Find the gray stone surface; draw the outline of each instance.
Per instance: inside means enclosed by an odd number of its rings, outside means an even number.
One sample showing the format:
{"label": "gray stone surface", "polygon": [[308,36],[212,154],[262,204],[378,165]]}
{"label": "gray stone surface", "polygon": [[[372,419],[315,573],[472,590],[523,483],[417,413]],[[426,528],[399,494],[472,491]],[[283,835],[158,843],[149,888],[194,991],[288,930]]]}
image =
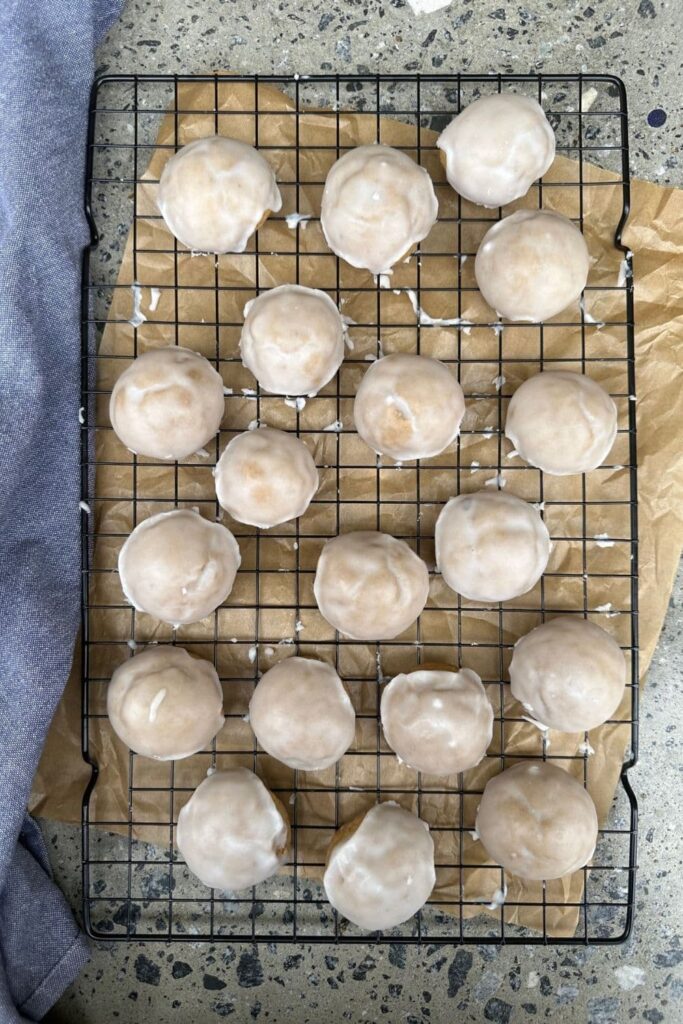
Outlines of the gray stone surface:
{"label": "gray stone surface", "polygon": [[[683,1019],[683,945],[679,936],[682,898],[680,807],[681,730],[674,712],[683,668],[683,574],[679,579],[650,675],[642,709],[641,762],[632,777],[641,805],[640,871],[635,932],[628,944],[612,948],[467,947],[463,948],[262,946],[143,943],[96,943],[91,964],[47,1019],[55,1024],[210,1022],[220,1019],[304,1022],[379,1021],[403,1022],[490,1021],[504,1024],[544,1018],[593,1024],[618,1024],[629,1019],[668,1023]],[[99,55],[100,71],[198,72],[219,69],[249,72],[380,71],[481,71],[612,72],[623,76],[629,91],[633,173],[662,182],[683,183],[680,149],[683,97],[680,51],[683,6],[659,0],[533,0],[515,5],[498,0],[456,0],[441,12],[416,18],[405,0],[216,0],[134,0],[104,42]],[[76,909],[80,902],[80,831],[73,827],[43,821],[57,878]]]}

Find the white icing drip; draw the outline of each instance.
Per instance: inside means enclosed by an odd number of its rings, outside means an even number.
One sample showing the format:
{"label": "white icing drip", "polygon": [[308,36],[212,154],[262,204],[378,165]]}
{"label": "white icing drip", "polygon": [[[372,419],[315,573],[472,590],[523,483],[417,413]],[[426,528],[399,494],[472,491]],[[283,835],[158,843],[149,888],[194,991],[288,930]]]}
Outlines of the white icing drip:
{"label": "white icing drip", "polygon": [[148,308],[150,312],[156,312],[158,305],[161,295],[161,290],[155,286],[150,289],[150,300]]}
{"label": "white icing drip", "polygon": [[629,261],[633,258],[633,253],[628,249],[626,258],[622,260],[620,265],[617,283],[617,287],[623,287],[632,276],[632,270]]}
{"label": "white icing drip", "polygon": [[311,215],[307,215],[296,212],[286,215],[285,220],[288,228],[294,230],[300,225],[303,231],[307,228],[308,221],[311,221]]}
{"label": "white icing drip", "polygon": [[251,664],[256,661],[258,650],[258,645],[252,645],[248,651],[248,658]]}
{"label": "white icing drip", "polygon": [[504,905],[508,890],[507,886],[504,882],[503,889],[498,888],[494,891],[491,902],[487,904],[488,909],[493,911]]}
{"label": "white icing drip", "polygon": [[495,377],[492,381],[493,386],[495,387],[496,391],[500,391],[505,384],[506,380],[505,376],[501,374],[501,375]]}
{"label": "white icing drip", "polygon": [[485,487],[494,487],[502,489],[507,485],[507,480],[502,473],[498,473],[493,477],[483,482]]}
{"label": "white icing drip", "polygon": [[79,508],[87,514],[91,514],[92,510],[90,505],[86,501],[82,500],[79,503]]}
{"label": "white icing drip", "polygon": [[609,538],[609,535],[606,533],[602,533],[594,536],[594,540],[596,541],[598,547],[605,548],[613,547],[615,545],[615,541]]}
{"label": "white icing drip", "polygon": [[161,704],[167,696],[167,690],[163,688],[157,692],[157,693],[151,702],[149,708],[148,717],[148,721],[153,724],[156,721],[158,710]]}
{"label": "white icing drip", "polygon": [[78,414],[78,420],[79,424],[84,425],[85,423],[85,408],[80,406]]}
{"label": "white icing drip", "polygon": [[597,329],[600,329],[605,326],[604,321],[601,321],[592,316],[585,308],[585,297],[582,295],[579,301],[580,308],[584,321],[587,323],[596,325]]}
{"label": "white icing drip", "polygon": [[405,292],[418,319],[420,325],[427,326],[467,326],[471,328],[472,322],[460,317],[447,318],[433,317],[429,314],[419,305],[417,295],[415,291],[411,289],[405,289]]}
{"label": "white icing drip", "polygon": [[334,422],[322,428],[324,432],[339,432],[343,430],[343,423],[339,420],[335,420]]}
{"label": "white icing drip", "polygon": [[306,405],[306,399],[302,395],[294,399],[286,398],[284,400],[284,404],[291,408],[295,409],[298,412],[302,412]]}
{"label": "white icing drip", "polygon": [[140,327],[147,319],[142,310],[142,289],[137,281],[131,285],[131,289],[133,297],[133,314],[128,323],[135,328]]}

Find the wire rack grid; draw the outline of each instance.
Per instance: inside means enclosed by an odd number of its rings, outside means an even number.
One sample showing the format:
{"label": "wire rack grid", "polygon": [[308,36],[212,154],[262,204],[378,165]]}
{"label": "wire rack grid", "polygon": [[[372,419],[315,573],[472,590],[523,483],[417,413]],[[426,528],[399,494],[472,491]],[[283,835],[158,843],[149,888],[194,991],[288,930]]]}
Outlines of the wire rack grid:
{"label": "wire rack grid", "polygon": [[[318,879],[333,829],[378,799],[397,799],[425,817],[436,816],[437,875],[448,883],[413,920],[370,941],[413,943],[604,943],[624,941],[633,926],[637,807],[627,772],[636,763],[638,738],[637,557],[634,338],[631,256],[620,237],[629,209],[626,97],[620,79],[602,75],[176,77],[107,75],[93,87],[85,202],[93,237],[83,265],[82,485],[89,502],[83,513],[83,753],[92,773],[83,801],[83,887],[86,930],[99,938],[280,942],[368,942],[326,904]],[[290,244],[259,231],[248,252],[254,277],[245,285],[226,279],[219,259],[205,290],[214,315],[199,322],[185,316],[189,254],[168,235],[153,258],[170,260],[171,280],[143,282],[157,292],[158,313],[119,324],[130,332],[130,348],[122,354],[97,354],[103,330],[115,320],[114,300],[136,288],[148,248],[146,228],[156,215],[139,207],[139,190],[164,116],[175,119],[170,151],[183,144],[183,118],[202,115],[206,129],[232,134],[224,97],[237,86],[250,89],[254,104],[234,113],[252,124],[252,141],[290,172],[281,186],[288,208],[297,211],[322,190],[325,176],[302,179],[302,161],[310,149],[327,165],[344,152],[344,119],[349,112],[363,117],[364,141],[385,141],[385,117],[416,128],[409,152],[435,174],[433,134],[477,95],[509,89],[538,97],[555,128],[559,153],[576,161],[573,177],[535,184],[527,202],[543,207],[562,195],[582,229],[589,198],[606,183],[587,176],[588,159],[613,171],[618,201],[614,223],[614,251],[622,268],[618,280],[591,282],[575,315],[543,325],[500,324],[485,313],[439,331],[420,310],[434,302],[442,315],[462,319],[478,295],[471,269],[479,238],[502,211],[472,207],[437,183],[443,214],[437,234],[402,271],[415,297],[414,317],[386,283],[352,270],[328,253],[314,209],[288,231]],[[496,898],[506,888],[502,869],[471,858],[474,815],[482,788],[462,776],[436,782],[399,766],[382,738],[378,712],[380,681],[421,661],[444,660],[478,670],[491,697],[496,715],[494,743],[486,759],[493,775],[520,756],[512,741],[522,713],[511,701],[505,673],[515,638],[558,611],[592,618],[615,636],[631,662],[627,709],[617,719],[629,735],[616,800],[590,870],[583,869],[579,897],[569,902],[544,882],[532,896]],[[229,522],[244,550],[237,588],[240,620],[219,608],[209,623],[165,633],[126,604],[118,585],[114,558],[130,527],[156,511],[197,505],[209,518],[220,514],[207,474],[228,440],[252,421],[268,422],[278,400],[261,393],[241,366],[236,345],[244,300],[268,285],[278,259],[292,281],[326,288],[341,307],[360,295],[374,313],[349,329],[358,340],[335,380],[302,408],[291,402],[287,427],[316,447],[326,482],[306,517],[266,534]],[[429,604],[410,635],[376,645],[358,645],[321,626],[311,588],[317,554],[326,539],[351,528],[379,528],[405,538],[433,567],[433,522],[448,496],[492,483],[539,503],[560,558],[530,595],[498,607],[480,607],[449,592]],[[111,381],[142,347],[152,323],[158,338],[203,350],[233,389],[212,458],[165,468],[98,442],[113,440],[106,410]],[[132,753],[114,754],[103,702],[111,667],[146,640],[181,644],[215,663],[226,692],[227,726],[210,749],[184,762],[157,764]],[[291,810],[293,843],[288,875],[235,895],[206,890],[189,874],[173,843],[178,810],[211,765],[247,764],[265,778]],[[469,410],[458,442],[439,459],[407,467],[365,453],[352,428],[351,405],[357,381],[385,339],[449,363],[463,385]],[[298,771],[272,785],[271,763],[243,722],[250,694],[263,669],[289,652],[325,657],[336,665],[357,707],[357,741],[338,767],[316,777]],[[608,465],[587,478],[549,478],[507,456],[502,425],[513,382],[539,369],[563,367],[606,376],[619,410],[619,435]],[[270,144],[262,91],[275,86],[289,97],[290,134]],[[523,755],[569,762],[586,786],[591,780],[590,740],[568,753],[549,751],[539,732],[537,746]],[[305,117],[315,108],[334,121],[331,143],[311,137]],[[131,225],[132,279],[120,280],[117,254]],[[117,772],[126,796],[113,810],[105,800],[108,770]],[[569,909],[576,914],[571,934],[557,934],[547,921]],[[450,260],[449,287],[432,286],[431,269]],[[275,605],[261,597],[276,572],[285,595]],[[201,84],[207,102],[186,110],[183,91]],[[119,471],[116,487],[100,494],[94,476]],[[106,511],[124,508],[129,528],[107,525]],[[603,323],[587,312],[608,299],[611,317]],[[474,869],[487,877],[484,896],[466,880]],[[162,489],[146,484],[155,470],[167,473]],[[511,909],[534,927],[512,924]],[[186,472],[205,482],[188,490]]]}

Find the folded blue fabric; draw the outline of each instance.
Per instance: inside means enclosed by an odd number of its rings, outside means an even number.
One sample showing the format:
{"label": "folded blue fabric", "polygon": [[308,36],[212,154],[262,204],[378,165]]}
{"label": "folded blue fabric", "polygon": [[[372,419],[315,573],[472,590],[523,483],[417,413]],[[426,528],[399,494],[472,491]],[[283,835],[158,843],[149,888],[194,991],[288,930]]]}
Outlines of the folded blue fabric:
{"label": "folded blue fabric", "polygon": [[0,817],[0,1023],[40,1019],[87,960],[87,945],[50,876],[46,853],[35,824],[25,817],[28,795],[48,727],[68,675],[79,618],[79,387],[80,381],[79,294],[81,252],[89,237],[82,206],[88,100],[93,75],[95,44],[120,12],[121,0],[2,0],[0,7],[0,389]]}

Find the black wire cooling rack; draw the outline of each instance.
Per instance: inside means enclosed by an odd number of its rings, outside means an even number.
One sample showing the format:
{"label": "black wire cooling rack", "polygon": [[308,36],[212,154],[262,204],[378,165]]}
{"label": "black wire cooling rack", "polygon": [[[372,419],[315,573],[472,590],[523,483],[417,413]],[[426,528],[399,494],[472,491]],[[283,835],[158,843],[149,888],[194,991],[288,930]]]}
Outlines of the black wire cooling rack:
{"label": "black wire cooling rack", "polygon": [[[615,943],[627,938],[633,922],[637,807],[627,774],[636,761],[638,696],[635,381],[631,256],[621,239],[630,204],[626,98],[620,79],[602,75],[201,77],[106,75],[94,87],[90,109],[86,201],[93,240],[83,264],[82,400],[83,572],[83,753],[93,772],[83,800],[83,910],[89,935],[111,939],[443,943]],[[155,211],[140,208],[139,189],[164,116],[175,120],[170,150],[183,143],[184,90],[202,84],[204,133],[225,132],[235,112],[253,128],[250,140],[291,170],[282,185],[286,212],[301,211],[302,193],[322,188],[323,180],[300,180],[301,156],[312,146],[331,159],[340,154],[346,113],[363,114],[364,141],[384,141],[383,117],[415,127],[411,155],[434,168],[435,150],[421,129],[441,130],[457,111],[482,93],[510,89],[538,97],[554,126],[560,155],[577,161],[569,178],[535,185],[529,196],[544,206],[562,191],[582,227],[591,195],[605,184],[588,171],[588,161],[614,171],[619,202],[613,213],[615,280],[591,282],[576,317],[533,327],[488,321],[450,325],[451,351],[432,350],[433,328],[418,312],[433,300],[447,303],[448,317],[461,317],[476,290],[471,270],[477,239],[501,212],[472,207],[450,194],[451,210],[439,220],[442,234],[411,260],[416,316],[388,306],[394,290],[350,270],[316,242],[317,217],[292,223],[288,243],[274,249],[264,227],[250,249],[254,280],[224,283],[219,259],[210,290],[213,316],[196,323],[185,316],[187,253],[167,233],[161,253],[172,267],[173,286],[144,280],[144,296],[135,292]],[[286,260],[290,280],[325,287],[341,306],[359,292],[375,294],[373,319],[351,327],[351,337],[411,331],[415,349],[454,364],[471,410],[457,445],[441,458],[413,467],[358,455],[349,408],[359,376],[380,348],[350,350],[338,378],[303,408],[292,407],[289,427],[321,449],[327,482],[302,521],[262,534],[230,522],[244,551],[237,589],[240,623],[234,626],[229,605],[198,628],[164,632],[125,603],[116,578],[116,554],[130,527],[156,510],[196,505],[211,518],[219,513],[210,483],[211,464],[235,431],[267,418],[277,399],[261,394],[242,368],[234,341],[242,320],[228,300],[269,286],[269,261]],[[477,669],[487,686],[497,717],[490,763],[496,772],[520,754],[508,744],[520,716],[510,709],[506,668],[515,637],[559,611],[590,617],[615,635],[630,659],[629,710],[619,719],[630,735],[615,802],[578,898],[568,903],[545,883],[523,901],[506,892],[501,868],[488,865],[489,897],[467,888],[473,821],[480,792],[461,777],[437,785],[414,772],[399,770],[380,733],[378,681],[423,660],[445,660]],[[529,596],[494,608],[480,608],[451,594],[428,606],[410,637],[375,645],[357,645],[321,628],[311,590],[316,555],[325,539],[351,527],[380,528],[407,539],[429,562],[433,560],[433,520],[449,495],[505,479],[512,491],[540,503],[557,552],[567,553]],[[325,657],[336,664],[357,707],[357,742],[338,767],[316,776],[293,772],[278,793],[291,812],[294,839],[289,874],[235,896],[208,890],[189,874],[173,843],[178,810],[211,765],[247,764],[269,780],[269,758],[256,746],[243,719],[254,684],[265,667],[288,651]],[[450,898],[435,898],[414,919],[385,935],[367,937],[340,919],[327,903],[315,875],[334,828],[379,798],[402,800],[428,820],[434,811],[449,824],[436,827],[437,876],[448,879]],[[144,341],[162,338],[203,350],[234,388],[226,400],[226,423],[209,459],[168,467],[165,488],[147,489],[151,462],[98,443],[112,439],[107,413],[107,365],[115,377]],[[160,764],[114,748],[103,705],[110,667],[146,639],[179,643],[215,662],[225,688],[228,717],[217,746],[184,762]],[[609,464],[587,477],[552,479],[507,457],[502,430],[512,377],[530,366],[608,373],[621,427]],[[107,321],[126,321],[111,311],[121,294],[148,318],[131,317],[129,352],[105,358],[96,352]],[[263,96],[273,85],[288,95],[291,132],[270,142]],[[594,771],[589,740],[569,755],[550,751],[539,732],[537,748],[524,756],[574,760],[586,785]],[[322,144],[301,127],[314,108],[335,120],[332,140]],[[274,607],[261,598],[264,575],[278,572],[285,597]],[[94,474],[117,466],[124,484],[95,493]],[[133,271],[130,281],[118,279],[120,256],[130,227]],[[432,289],[429,268],[449,259],[449,288]],[[107,803],[108,772],[124,779],[125,799]],[[547,924],[560,913],[575,914],[572,934],[560,935]],[[410,474],[411,502],[394,498],[396,473]],[[236,86],[253,100],[233,111],[223,100]],[[119,510],[127,525],[98,530],[103,515]],[[435,469],[450,476],[449,493],[434,493]],[[613,311],[605,324],[592,314],[604,297]],[[105,600],[92,594],[102,579],[110,586]],[[535,913],[535,928],[513,923]]]}

